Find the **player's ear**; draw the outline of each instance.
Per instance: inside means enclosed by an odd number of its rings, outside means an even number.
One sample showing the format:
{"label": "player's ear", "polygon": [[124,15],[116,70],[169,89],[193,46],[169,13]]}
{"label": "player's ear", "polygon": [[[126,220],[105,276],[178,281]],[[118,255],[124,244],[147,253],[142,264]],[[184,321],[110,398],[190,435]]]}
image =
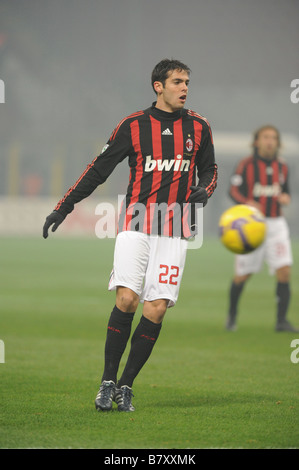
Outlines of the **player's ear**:
{"label": "player's ear", "polygon": [[156,93],[158,94],[162,93],[163,86],[162,82],[158,81],[157,81],[155,82],[154,82],[153,86]]}

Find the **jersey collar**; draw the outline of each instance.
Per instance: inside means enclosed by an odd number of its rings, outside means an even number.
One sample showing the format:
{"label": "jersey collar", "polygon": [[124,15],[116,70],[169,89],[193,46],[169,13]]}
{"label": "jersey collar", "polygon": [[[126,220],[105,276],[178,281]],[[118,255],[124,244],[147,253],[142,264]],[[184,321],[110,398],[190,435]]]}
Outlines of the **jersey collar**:
{"label": "jersey collar", "polygon": [[164,111],[157,108],[156,107],[156,102],[153,102],[151,107],[150,110],[150,111],[153,116],[154,117],[158,119],[169,120],[174,121],[180,118],[181,118],[183,110],[179,110],[174,112],[173,113]]}
{"label": "jersey collar", "polygon": [[270,159],[264,158],[258,154],[258,153],[257,149],[254,149],[254,157],[261,160],[267,164],[271,164],[273,161],[277,160],[278,156],[277,153],[273,156],[274,157]]}

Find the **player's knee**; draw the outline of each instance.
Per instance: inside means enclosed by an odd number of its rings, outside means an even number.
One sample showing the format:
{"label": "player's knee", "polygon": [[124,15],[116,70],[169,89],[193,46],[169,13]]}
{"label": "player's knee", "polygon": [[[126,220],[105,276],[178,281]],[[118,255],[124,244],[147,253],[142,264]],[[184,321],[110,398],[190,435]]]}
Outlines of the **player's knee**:
{"label": "player's knee", "polygon": [[158,299],[160,300],[150,301],[145,301],[144,304],[143,311],[143,315],[151,321],[158,324],[162,322],[164,317],[167,310],[168,301],[164,299]]}
{"label": "player's knee", "polygon": [[276,272],[276,274],[278,282],[285,283],[289,282],[290,278],[291,269],[290,266],[285,266],[281,268],[279,268]]}
{"label": "player's knee", "polygon": [[251,276],[251,274],[248,274],[244,275],[235,275],[233,280],[236,285],[239,285],[245,283]]}
{"label": "player's knee", "polygon": [[122,287],[118,287],[117,290],[116,300],[116,304],[119,309],[124,312],[135,312],[138,306],[139,302],[139,298],[137,294],[135,292],[128,288]]}
{"label": "player's knee", "polygon": [[154,314],[154,322],[156,323],[160,323],[162,322],[164,317],[167,310],[167,304],[161,303],[156,307]]}

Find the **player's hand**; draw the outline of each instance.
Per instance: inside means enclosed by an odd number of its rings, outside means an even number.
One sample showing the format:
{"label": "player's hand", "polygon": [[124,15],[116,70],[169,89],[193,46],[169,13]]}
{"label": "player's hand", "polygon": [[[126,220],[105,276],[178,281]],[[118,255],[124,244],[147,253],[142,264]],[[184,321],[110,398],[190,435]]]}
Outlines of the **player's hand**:
{"label": "player's hand", "polygon": [[203,187],[195,186],[190,186],[191,194],[189,198],[189,202],[192,203],[202,203],[204,208],[208,201],[208,196],[207,192]]}
{"label": "player's hand", "polygon": [[52,230],[52,232],[55,232],[59,225],[62,223],[66,216],[61,215],[61,214],[56,211],[54,211],[48,216],[47,217],[45,223],[43,227],[43,237],[46,239],[48,236],[48,231],[51,225],[53,225]]}
{"label": "player's hand", "polygon": [[262,205],[258,202],[254,200],[247,200],[246,203],[248,205],[254,207],[260,211],[261,213],[262,211]]}
{"label": "player's hand", "polygon": [[288,205],[290,203],[291,199],[289,194],[287,193],[281,193],[278,197],[278,202],[282,205]]}

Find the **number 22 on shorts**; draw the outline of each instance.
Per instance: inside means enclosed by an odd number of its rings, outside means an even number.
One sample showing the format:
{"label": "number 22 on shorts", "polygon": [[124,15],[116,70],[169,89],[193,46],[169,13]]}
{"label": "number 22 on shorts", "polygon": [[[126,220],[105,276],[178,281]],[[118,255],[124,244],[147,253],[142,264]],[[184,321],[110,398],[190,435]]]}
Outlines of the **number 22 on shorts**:
{"label": "number 22 on shorts", "polygon": [[177,285],[177,279],[179,275],[179,267],[177,266],[171,266],[160,264],[160,266],[159,283],[166,284],[168,283],[172,285]]}

